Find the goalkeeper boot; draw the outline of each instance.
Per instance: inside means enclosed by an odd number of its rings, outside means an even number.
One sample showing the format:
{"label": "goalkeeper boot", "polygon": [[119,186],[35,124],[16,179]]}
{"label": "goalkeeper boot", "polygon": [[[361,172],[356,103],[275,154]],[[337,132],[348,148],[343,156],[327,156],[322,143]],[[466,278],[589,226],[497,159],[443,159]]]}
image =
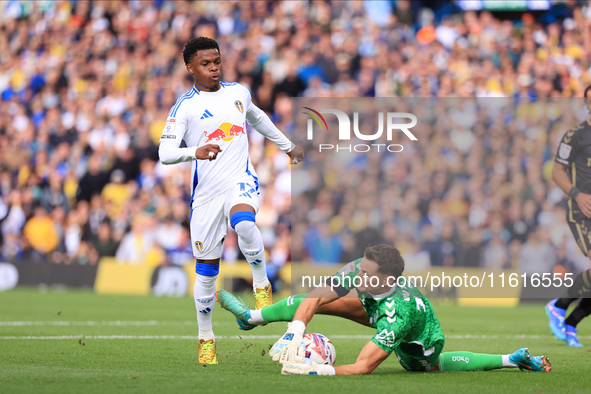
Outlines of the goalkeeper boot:
{"label": "goalkeeper boot", "polygon": [[520,370],[541,371],[550,372],[552,368],[549,359],[543,356],[533,357],[529,352],[528,348],[522,348],[509,355],[509,361],[518,366]]}
{"label": "goalkeeper boot", "polygon": [[585,346],[578,342],[577,333],[577,329],[573,326],[567,325],[565,331],[566,336],[565,340],[568,346],[575,347],[582,347]]}
{"label": "goalkeeper boot", "polygon": [[222,289],[218,289],[216,293],[216,297],[221,306],[225,309],[232,313],[236,318],[237,323],[240,329],[246,331],[251,330],[257,326],[255,325],[249,324],[248,320],[250,317],[250,309],[246,306],[242,300],[234,296],[230,293]]}
{"label": "goalkeeper boot", "polygon": [[566,340],[565,327],[565,318],[566,310],[561,308],[556,307],[555,304],[558,299],[554,299],[547,304],[545,308],[546,313],[549,319],[550,328],[553,334],[560,340]]}
{"label": "goalkeeper boot", "polygon": [[207,340],[201,339],[199,341],[198,362],[204,364],[218,364],[216,345],[216,342],[212,339]]}

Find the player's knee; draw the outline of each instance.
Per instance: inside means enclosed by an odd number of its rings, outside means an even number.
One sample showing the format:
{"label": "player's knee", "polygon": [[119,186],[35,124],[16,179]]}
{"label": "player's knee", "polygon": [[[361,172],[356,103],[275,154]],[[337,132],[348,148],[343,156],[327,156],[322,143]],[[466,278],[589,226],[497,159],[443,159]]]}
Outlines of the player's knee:
{"label": "player's knee", "polygon": [[238,212],[233,214],[231,218],[231,224],[233,228],[234,228],[239,239],[249,244],[256,241],[258,230],[255,223],[255,217],[254,213],[250,212]]}
{"label": "player's knee", "polygon": [[243,221],[238,223],[235,227],[236,234],[243,245],[243,247],[245,243],[246,245],[255,244],[257,240],[258,229],[254,222],[248,221]]}
{"label": "player's knee", "polygon": [[203,277],[215,277],[218,275],[219,271],[220,264],[212,264],[200,263],[196,263],[196,266],[197,280],[204,279]]}
{"label": "player's knee", "polygon": [[243,233],[245,234],[252,231],[253,227],[256,227],[255,222],[255,214],[252,212],[245,211],[241,211],[235,213],[231,216],[230,221],[232,227],[240,237]]}
{"label": "player's knee", "polygon": [[252,238],[253,233],[255,232],[257,228],[255,223],[250,221],[242,221],[237,224],[234,229],[235,229],[236,233],[239,238]]}

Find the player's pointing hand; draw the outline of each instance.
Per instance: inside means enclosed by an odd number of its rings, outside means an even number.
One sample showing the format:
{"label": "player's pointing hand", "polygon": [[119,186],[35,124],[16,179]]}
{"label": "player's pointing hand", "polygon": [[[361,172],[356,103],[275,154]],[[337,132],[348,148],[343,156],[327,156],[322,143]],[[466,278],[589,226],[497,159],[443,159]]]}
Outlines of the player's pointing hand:
{"label": "player's pointing hand", "polygon": [[222,150],[219,146],[219,145],[212,144],[208,144],[201,147],[197,148],[195,155],[198,161],[199,160],[207,160],[211,161],[216,159],[219,152],[222,152]]}
{"label": "player's pointing hand", "polygon": [[298,146],[294,146],[296,147],[291,151],[287,153],[291,160],[291,164],[297,164],[303,161],[304,159],[304,152],[302,148]]}

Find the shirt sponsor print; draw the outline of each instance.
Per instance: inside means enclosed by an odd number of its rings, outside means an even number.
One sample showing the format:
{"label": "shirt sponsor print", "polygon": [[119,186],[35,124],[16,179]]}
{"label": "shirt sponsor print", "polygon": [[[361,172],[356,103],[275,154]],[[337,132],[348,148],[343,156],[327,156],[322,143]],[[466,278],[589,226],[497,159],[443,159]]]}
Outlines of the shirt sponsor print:
{"label": "shirt sponsor print", "polygon": [[215,141],[223,141],[227,142],[230,141],[235,137],[245,133],[244,128],[240,126],[225,122],[220,125],[218,129],[210,133],[204,132],[206,139],[205,143],[209,143]]}

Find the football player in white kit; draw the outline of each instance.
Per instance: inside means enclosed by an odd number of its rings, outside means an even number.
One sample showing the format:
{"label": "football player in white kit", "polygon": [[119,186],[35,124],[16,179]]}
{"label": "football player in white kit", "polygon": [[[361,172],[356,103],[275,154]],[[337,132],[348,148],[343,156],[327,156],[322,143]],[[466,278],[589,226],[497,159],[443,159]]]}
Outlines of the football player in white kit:
{"label": "football player in white kit", "polygon": [[[255,215],[259,208],[259,185],[257,175],[249,157],[246,122],[273,142],[289,156],[293,165],[305,159],[303,150],[295,145],[279,131],[264,112],[253,104],[249,90],[240,84],[221,82],[222,68],[219,46],[215,40],[205,37],[193,38],[185,45],[183,56],[187,71],[193,75],[194,86],[177,101],[170,111],[160,140],[159,155],[162,164],[173,164],[190,160],[192,164],[190,231],[197,275],[194,287],[194,294],[199,330],[199,363],[218,364],[215,338],[212,328],[212,312],[215,303],[216,279],[218,274],[223,240],[227,233],[228,222],[235,229],[241,250],[251,267],[256,308],[259,309],[272,304],[272,290],[266,274],[264,247],[261,234],[255,223]],[[183,140],[187,147],[180,147]]]}

